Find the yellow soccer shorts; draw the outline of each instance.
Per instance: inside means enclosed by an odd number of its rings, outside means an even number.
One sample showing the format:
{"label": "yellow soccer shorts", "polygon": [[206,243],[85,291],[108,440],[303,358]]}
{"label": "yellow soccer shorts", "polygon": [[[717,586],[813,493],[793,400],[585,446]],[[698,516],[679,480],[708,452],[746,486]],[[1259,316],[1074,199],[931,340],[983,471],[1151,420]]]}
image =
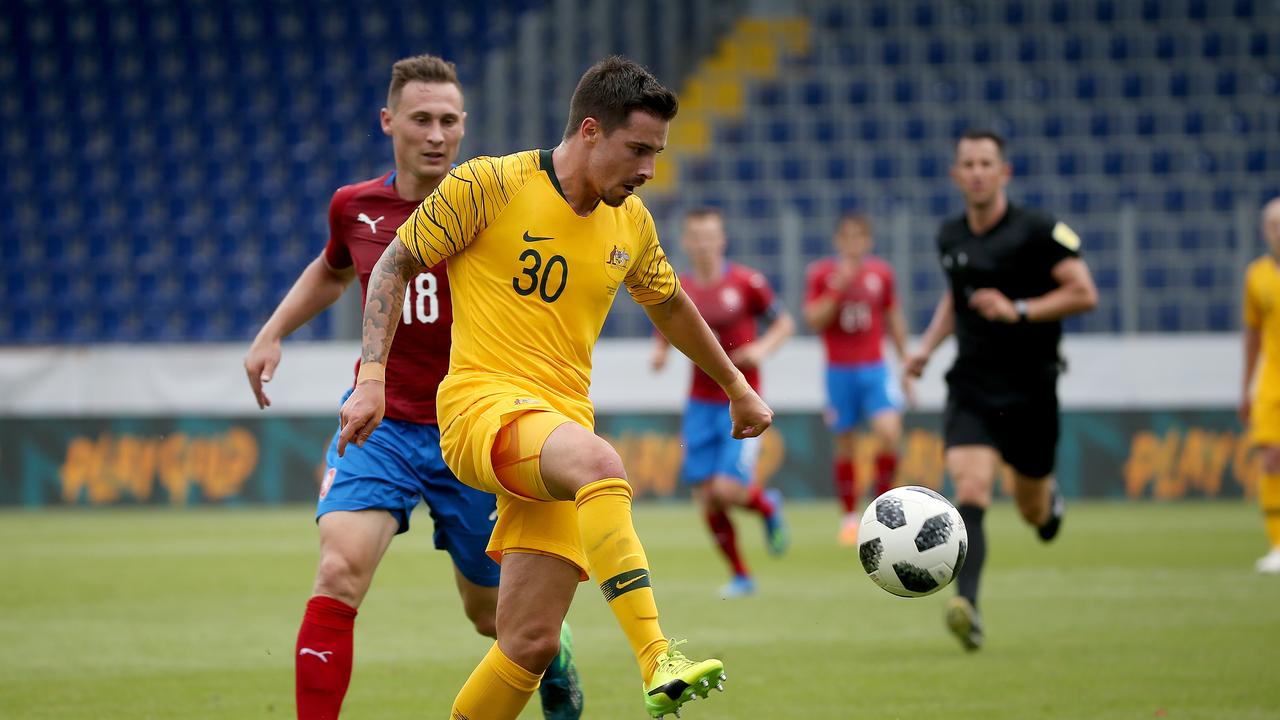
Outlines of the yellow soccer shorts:
{"label": "yellow soccer shorts", "polygon": [[1250,422],[1250,431],[1251,441],[1256,445],[1280,445],[1280,394],[1269,394],[1259,393],[1255,398],[1252,406]]}
{"label": "yellow soccer shorts", "polygon": [[446,423],[441,435],[441,447],[445,461],[461,481],[497,497],[497,519],[486,553],[500,565],[504,554],[520,552],[546,555],[562,559],[579,569],[581,581],[589,579],[588,562],[582,547],[575,502],[550,499],[539,473],[540,451],[550,433],[562,424],[573,421],[546,402],[516,388],[503,388],[477,399],[452,418],[441,417]]}

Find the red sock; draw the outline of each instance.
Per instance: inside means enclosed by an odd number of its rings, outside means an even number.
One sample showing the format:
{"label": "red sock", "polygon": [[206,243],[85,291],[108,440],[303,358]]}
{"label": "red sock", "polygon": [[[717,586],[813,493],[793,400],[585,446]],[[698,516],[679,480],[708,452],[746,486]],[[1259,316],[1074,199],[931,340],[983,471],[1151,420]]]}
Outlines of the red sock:
{"label": "red sock", "polygon": [[854,512],[857,506],[855,490],[855,471],[853,462],[849,460],[837,460],[834,464],[834,481],[836,494],[840,501],[846,514]]}
{"label": "red sock", "polygon": [[723,510],[707,510],[705,518],[720,550],[729,562],[736,576],[748,576],[749,572],[738,551],[735,529],[727,513]]}
{"label": "red sock", "polygon": [[353,628],[357,610],[334,598],[318,595],[309,599],[298,636],[295,659],[297,720],[336,720],[350,681],[353,650]]}
{"label": "red sock", "polygon": [[896,478],[897,458],[896,454],[890,453],[882,453],[877,456],[876,461],[876,475],[875,496],[877,497],[892,488]]}
{"label": "red sock", "polygon": [[749,491],[749,496],[747,502],[744,507],[757,512],[766,517],[772,516],[775,511],[773,503],[766,497],[761,487],[757,485],[752,485]]}

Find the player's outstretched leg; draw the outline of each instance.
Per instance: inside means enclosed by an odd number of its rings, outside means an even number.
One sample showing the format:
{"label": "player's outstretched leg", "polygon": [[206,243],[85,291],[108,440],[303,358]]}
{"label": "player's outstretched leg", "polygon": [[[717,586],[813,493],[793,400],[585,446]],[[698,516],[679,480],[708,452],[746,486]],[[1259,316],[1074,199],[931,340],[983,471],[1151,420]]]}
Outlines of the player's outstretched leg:
{"label": "player's outstretched leg", "polygon": [[634,529],[631,510],[631,488],[625,480],[615,477],[588,483],[578,490],[575,498],[583,544],[590,565],[600,582],[602,593],[629,641],[642,674],[646,708],[655,717],[675,711],[692,697],[689,688],[712,676],[718,678],[724,672],[720,660],[690,661],[674,649],[661,631],[645,552]]}
{"label": "player's outstretched leg", "polygon": [[560,652],[545,671],[539,689],[544,720],[578,720],[582,715],[584,700],[577,669],[573,659],[572,635],[567,621],[562,624],[560,639]]}

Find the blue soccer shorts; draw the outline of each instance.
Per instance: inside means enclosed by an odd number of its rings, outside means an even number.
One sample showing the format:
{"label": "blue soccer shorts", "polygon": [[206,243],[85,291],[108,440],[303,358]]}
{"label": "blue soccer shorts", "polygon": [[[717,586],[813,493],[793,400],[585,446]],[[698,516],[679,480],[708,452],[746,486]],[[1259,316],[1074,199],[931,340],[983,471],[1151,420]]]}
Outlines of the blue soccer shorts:
{"label": "blue soccer shorts", "polygon": [[696,484],[704,482],[715,476],[725,476],[736,480],[745,485],[752,480],[759,451],[760,438],[736,439],[732,438],[732,422],[728,402],[715,402],[690,398],[683,417],[682,431],[685,447],[685,456],[682,476],[686,482]]}
{"label": "blue soccer shorts", "polygon": [[498,586],[499,565],[487,556],[485,551],[496,520],[496,500],[494,496],[463,484],[454,475],[443,460],[440,447],[440,431],[437,426],[385,418],[361,447],[349,442],[343,457],[337,455],[338,433],[334,434],[326,456],[326,469],[316,513],[317,519],[328,512],[382,509],[390,512],[399,524],[398,534],[409,530],[410,515],[420,500],[426,503],[434,524],[433,540],[436,548],[448,552],[454,564],[465,578],[482,587]]}
{"label": "blue soccer shorts", "polygon": [[850,431],[884,411],[901,411],[903,404],[902,397],[886,364],[881,361],[867,364],[830,365],[827,370],[828,415],[827,420],[833,432],[842,433]]}

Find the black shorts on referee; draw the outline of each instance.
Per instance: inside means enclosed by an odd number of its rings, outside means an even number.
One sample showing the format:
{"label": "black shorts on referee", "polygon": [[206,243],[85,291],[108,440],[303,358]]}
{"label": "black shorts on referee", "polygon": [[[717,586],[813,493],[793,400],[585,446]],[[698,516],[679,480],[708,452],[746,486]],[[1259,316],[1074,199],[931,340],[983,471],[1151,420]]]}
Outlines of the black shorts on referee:
{"label": "black shorts on referee", "polygon": [[997,397],[984,397],[979,393],[951,390],[948,394],[944,415],[944,432],[945,446],[983,445],[994,448],[1015,471],[1030,478],[1043,478],[1053,474],[1056,458],[1056,449],[1060,428],[1059,407],[1055,382],[1014,394],[1002,394]]}

